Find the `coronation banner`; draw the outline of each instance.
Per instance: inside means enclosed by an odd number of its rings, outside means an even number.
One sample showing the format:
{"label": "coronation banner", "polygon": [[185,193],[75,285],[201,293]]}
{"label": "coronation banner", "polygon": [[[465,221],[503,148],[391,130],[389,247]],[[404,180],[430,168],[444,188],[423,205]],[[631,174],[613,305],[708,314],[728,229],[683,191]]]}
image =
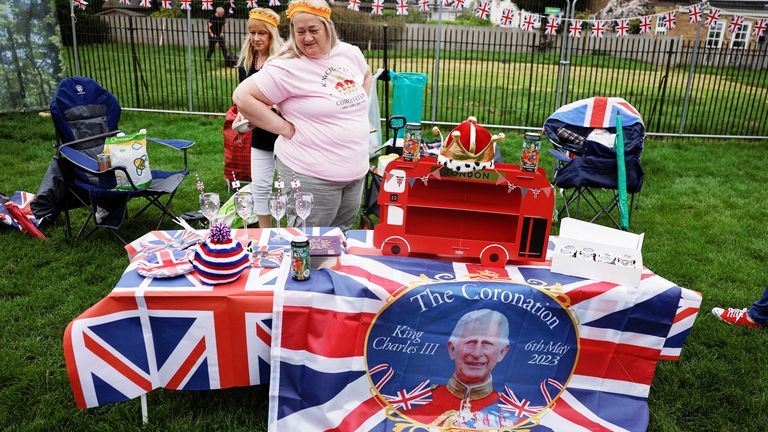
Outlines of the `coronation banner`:
{"label": "coronation banner", "polygon": [[379,431],[408,432],[442,430],[549,431],[645,431],[648,425],[647,397],[658,359],[676,360],[700,307],[701,294],[681,288],[647,270],[639,287],[634,288],[551,273],[547,264],[489,269],[472,264],[397,257],[344,255],[336,269],[315,271],[308,282],[289,281],[275,293],[269,423],[270,431]]}

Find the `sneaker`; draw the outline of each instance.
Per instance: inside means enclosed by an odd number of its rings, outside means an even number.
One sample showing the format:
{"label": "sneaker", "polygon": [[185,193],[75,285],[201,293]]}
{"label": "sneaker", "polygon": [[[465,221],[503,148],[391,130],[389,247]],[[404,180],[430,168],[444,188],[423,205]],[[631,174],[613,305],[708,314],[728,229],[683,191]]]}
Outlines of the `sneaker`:
{"label": "sneaker", "polygon": [[716,316],[719,319],[731,325],[742,327],[757,328],[759,329],[763,327],[748,319],[747,308],[739,309],[729,308],[725,309],[717,307],[712,309],[712,314]]}

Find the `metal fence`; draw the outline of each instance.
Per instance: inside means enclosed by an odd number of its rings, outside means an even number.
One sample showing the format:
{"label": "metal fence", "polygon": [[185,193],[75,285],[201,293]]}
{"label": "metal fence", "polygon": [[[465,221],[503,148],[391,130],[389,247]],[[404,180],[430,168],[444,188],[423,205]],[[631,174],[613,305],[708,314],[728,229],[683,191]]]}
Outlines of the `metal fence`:
{"label": "metal fence", "polygon": [[[334,16],[341,39],[361,47],[373,71],[380,69],[425,73],[429,76],[424,103],[423,120],[428,123],[457,123],[474,114],[483,124],[501,128],[540,128],[546,118],[561,104],[596,95],[624,97],[642,113],[649,132],[657,134],[768,137],[768,44],[764,42],[749,48],[707,48],[704,40],[696,44],[680,37],[642,36],[568,39],[508,28],[409,23],[392,16],[387,21],[348,11]],[[116,15],[76,23],[76,46],[71,41],[71,29],[65,29],[65,58],[69,73],[92,77],[117,96],[122,106],[127,108],[223,114],[231,104],[231,94],[238,82],[237,70],[226,67],[218,46],[211,62],[206,62],[207,22],[204,18],[162,18]],[[247,32],[245,19],[227,19],[226,45],[236,54]],[[377,82],[382,114],[390,112],[391,82]],[[572,43],[570,58],[561,59],[561,43]]]}

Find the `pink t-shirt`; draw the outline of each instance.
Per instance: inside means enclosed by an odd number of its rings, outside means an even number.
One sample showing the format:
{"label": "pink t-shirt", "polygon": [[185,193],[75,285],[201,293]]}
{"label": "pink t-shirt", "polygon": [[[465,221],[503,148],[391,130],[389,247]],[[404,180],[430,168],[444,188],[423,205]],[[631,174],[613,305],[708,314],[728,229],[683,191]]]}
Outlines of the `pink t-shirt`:
{"label": "pink t-shirt", "polygon": [[348,182],[362,178],[368,171],[369,98],[362,86],[368,66],[360,50],[350,44],[339,42],[329,53],[326,58],[315,59],[304,56],[297,58],[276,58],[271,60],[256,74],[249,77],[269,100],[279,105],[283,116],[295,126],[296,133],[291,140],[279,135],[275,143],[275,154],[283,163],[296,172],[329,181]]}

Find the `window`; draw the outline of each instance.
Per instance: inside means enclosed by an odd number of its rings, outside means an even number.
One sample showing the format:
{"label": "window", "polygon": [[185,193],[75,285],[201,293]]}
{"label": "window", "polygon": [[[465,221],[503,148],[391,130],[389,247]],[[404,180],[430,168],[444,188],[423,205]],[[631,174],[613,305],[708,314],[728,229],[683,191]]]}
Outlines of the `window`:
{"label": "window", "polygon": [[713,27],[709,28],[706,45],[707,48],[720,48],[722,45],[724,36],[725,28],[725,21],[718,21]]}
{"label": "window", "polygon": [[745,21],[740,29],[732,34],[730,46],[731,48],[740,49],[747,49],[749,42],[749,36],[751,32],[752,22]]}
{"label": "window", "polygon": [[655,34],[666,34],[667,29],[664,20],[664,15],[658,15],[656,18]]}

